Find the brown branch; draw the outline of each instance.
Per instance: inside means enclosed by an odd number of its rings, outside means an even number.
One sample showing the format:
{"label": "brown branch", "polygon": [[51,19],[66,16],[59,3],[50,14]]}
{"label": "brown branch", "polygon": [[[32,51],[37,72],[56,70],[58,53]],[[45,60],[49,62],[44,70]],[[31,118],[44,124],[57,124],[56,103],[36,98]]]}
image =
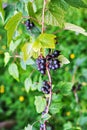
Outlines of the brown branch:
{"label": "brown branch", "polygon": [[[49,97],[46,98],[46,106],[43,112],[42,113],[42,118],[44,118],[44,115],[47,114],[48,114],[50,105],[51,104],[52,96],[52,81],[50,73],[48,66],[46,68],[49,81],[50,86],[50,90]],[[46,130],[46,120],[43,125],[44,125],[44,128],[40,128],[40,130]]]}
{"label": "brown branch", "polygon": [[44,21],[45,9],[47,0],[44,0],[42,13],[42,34],[44,31]]}

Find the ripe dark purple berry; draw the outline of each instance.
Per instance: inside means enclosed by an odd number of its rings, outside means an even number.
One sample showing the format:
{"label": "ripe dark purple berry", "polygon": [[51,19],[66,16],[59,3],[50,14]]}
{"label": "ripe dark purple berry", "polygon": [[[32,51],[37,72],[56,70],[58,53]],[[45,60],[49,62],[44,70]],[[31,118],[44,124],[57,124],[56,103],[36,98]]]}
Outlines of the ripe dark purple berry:
{"label": "ripe dark purple berry", "polygon": [[45,74],[45,70],[41,69],[43,70],[40,70],[41,74]]}
{"label": "ripe dark purple berry", "polygon": [[52,59],[52,55],[48,54],[46,57],[46,58],[48,61]]}
{"label": "ripe dark purple berry", "polygon": [[54,59],[53,63],[56,64],[58,64],[60,62],[56,59]]}
{"label": "ripe dark purple berry", "polygon": [[28,30],[32,29],[34,27],[34,23],[29,20],[26,20],[28,21],[24,21],[26,22],[24,23],[27,29]]}
{"label": "ripe dark purple berry", "polygon": [[45,64],[46,63],[46,59],[41,59],[40,62]]}
{"label": "ripe dark purple berry", "polygon": [[55,57],[58,57],[60,55],[60,51],[56,50],[53,52],[53,53]]}

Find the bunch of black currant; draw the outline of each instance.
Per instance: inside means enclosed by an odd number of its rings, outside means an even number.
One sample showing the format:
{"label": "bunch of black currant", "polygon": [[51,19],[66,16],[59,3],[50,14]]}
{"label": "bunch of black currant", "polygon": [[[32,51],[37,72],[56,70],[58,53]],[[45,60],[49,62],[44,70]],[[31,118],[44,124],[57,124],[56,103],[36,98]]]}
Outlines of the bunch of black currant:
{"label": "bunch of black currant", "polygon": [[83,86],[79,83],[77,83],[73,85],[72,90],[73,92],[80,91],[82,87]]}
{"label": "bunch of black currant", "polygon": [[42,57],[38,57],[38,60],[37,58],[36,63],[38,67],[38,70],[42,73],[40,74],[45,74],[46,72],[46,59],[45,58],[41,56]]}
{"label": "bunch of black currant", "polygon": [[43,93],[48,94],[50,93],[50,89],[51,87],[47,81],[44,81],[43,83],[43,87],[41,89]]}
{"label": "bunch of black currant", "polygon": [[24,23],[27,29],[28,30],[32,29],[34,27],[34,23],[32,22],[28,19],[28,20],[24,22],[26,23]]}
{"label": "bunch of black currant", "polygon": [[55,70],[59,68],[60,66],[60,61],[56,58],[60,55],[60,51],[56,50],[51,54],[49,54],[46,56],[47,62],[48,60],[48,65],[49,69]]}

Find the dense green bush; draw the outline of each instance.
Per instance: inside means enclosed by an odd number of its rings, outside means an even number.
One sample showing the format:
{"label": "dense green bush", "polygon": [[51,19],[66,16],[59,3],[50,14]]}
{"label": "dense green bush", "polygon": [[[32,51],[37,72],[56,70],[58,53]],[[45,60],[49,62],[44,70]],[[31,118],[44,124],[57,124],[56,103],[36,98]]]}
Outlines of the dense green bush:
{"label": "dense green bush", "polygon": [[[0,11],[3,16],[1,14],[0,21],[0,122],[12,120],[16,123],[10,128],[3,128],[0,130],[21,130],[25,129],[26,130],[30,130],[30,128],[25,128],[29,123],[31,125],[35,122],[33,130],[38,130],[40,126],[41,114],[36,112],[35,101],[35,96],[43,96],[42,92],[40,91],[42,86],[41,85],[43,81],[48,78],[41,75],[37,70],[35,62],[35,57],[26,60],[27,54],[21,61],[20,57],[18,58],[15,56],[21,56],[21,52],[23,52],[23,48],[30,40],[33,33],[37,37],[40,33],[41,29],[41,25],[34,21],[36,27],[30,32],[26,28],[24,24],[28,14],[26,10],[28,0],[23,1],[15,0],[14,2],[10,0],[2,0],[2,3],[6,3],[4,10],[5,16],[2,12],[0,6]],[[50,118],[47,122],[47,130],[86,130],[87,126],[87,69],[87,37],[83,35],[85,33],[80,29],[74,29],[75,32],[71,31],[64,30],[62,26],[63,22],[58,19],[61,24],[56,27],[54,26],[47,25],[46,33],[50,34],[52,33],[56,33],[57,39],[56,49],[61,50],[62,55],[68,58],[70,62],[70,64],[64,66],[57,71],[51,73],[52,78],[53,96],[52,105],[54,105],[52,111],[51,108],[47,118]],[[67,4],[66,9],[62,10],[66,12],[64,20],[70,23],[72,23],[82,27],[87,30],[86,21],[87,23],[87,11],[86,9],[70,7]],[[8,29],[6,29],[11,27],[6,27],[9,22],[8,22],[17,11],[23,12],[23,16],[26,16],[26,18],[22,19],[15,33],[14,37],[7,37]],[[15,76],[9,72],[9,67],[12,63],[16,63],[18,70],[20,76]],[[78,85],[81,85],[81,90],[71,89],[75,86],[78,87]],[[36,8],[42,9],[43,4],[39,2],[39,6]],[[6,62],[5,58],[9,57],[9,55],[11,56],[10,60]],[[60,3],[61,6],[65,8],[65,2],[62,4]],[[15,22],[10,23],[12,28],[12,23],[15,27]],[[72,88],[69,88],[71,82],[72,84]],[[45,53],[48,54],[48,48]],[[62,15],[62,11],[58,16]],[[37,3],[38,4],[38,0],[35,0]],[[50,0],[55,3],[56,1]],[[80,5],[76,2],[77,6]],[[69,7],[68,11],[65,10]],[[4,22],[2,18],[2,17],[4,17]],[[77,33],[81,32],[82,34]],[[59,1],[63,2],[62,0]],[[9,44],[6,43],[9,42]],[[75,0],[70,0],[73,1]],[[1,2],[0,5],[1,7]]]}

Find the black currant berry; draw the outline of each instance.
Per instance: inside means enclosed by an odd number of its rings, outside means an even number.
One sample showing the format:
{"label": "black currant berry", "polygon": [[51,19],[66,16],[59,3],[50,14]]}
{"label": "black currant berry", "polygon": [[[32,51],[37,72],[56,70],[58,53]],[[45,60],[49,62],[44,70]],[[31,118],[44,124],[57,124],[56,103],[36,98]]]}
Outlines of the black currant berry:
{"label": "black currant berry", "polygon": [[52,55],[48,54],[46,57],[46,58],[48,61],[52,59]]}
{"label": "black currant berry", "polygon": [[43,70],[40,70],[41,74],[45,74],[45,70],[41,69]]}
{"label": "black currant berry", "polygon": [[82,86],[81,84],[78,84],[77,90],[80,91]]}
{"label": "black currant berry", "polygon": [[57,57],[60,55],[60,51],[56,50],[53,52],[53,54],[56,58]]}
{"label": "black currant berry", "polygon": [[33,28],[34,27],[34,23],[29,20],[26,20],[28,21],[24,21],[26,22],[24,23],[27,29],[28,30]]}
{"label": "black currant berry", "polygon": [[46,63],[46,59],[41,59],[40,62],[45,64]]}
{"label": "black currant berry", "polygon": [[43,129],[44,128],[44,124],[41,124],[40,127],[41,128]]}
{"label": "black currant berry", "polygon": [[60,62],[56,59],[54,59],[53,63],[56,64],[58,64]]}

